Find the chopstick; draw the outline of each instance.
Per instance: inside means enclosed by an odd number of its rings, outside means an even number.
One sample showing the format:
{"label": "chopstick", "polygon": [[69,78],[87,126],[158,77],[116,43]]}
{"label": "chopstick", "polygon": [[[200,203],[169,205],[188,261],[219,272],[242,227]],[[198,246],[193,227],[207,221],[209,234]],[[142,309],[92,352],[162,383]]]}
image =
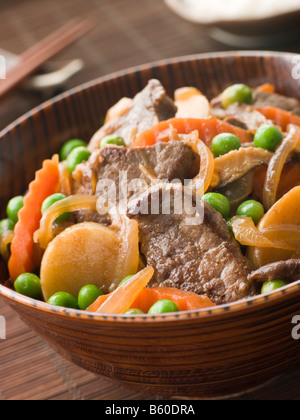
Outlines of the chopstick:
{"label": "chopstick", "polygon": [[9,92],[41,66],[45,62],[90,30],[92,28],[92,24],[91,20],[80,21],[75,19],[62,27],[29,49],[21,55],[18,65],[9,72],[6,79],[0,81],[0,97],[2,97]]}

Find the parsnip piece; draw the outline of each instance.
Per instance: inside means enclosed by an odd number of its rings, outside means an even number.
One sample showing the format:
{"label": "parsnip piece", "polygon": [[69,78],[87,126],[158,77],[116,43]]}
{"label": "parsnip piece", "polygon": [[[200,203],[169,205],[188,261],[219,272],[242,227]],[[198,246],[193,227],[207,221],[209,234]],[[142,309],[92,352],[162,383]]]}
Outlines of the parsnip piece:
{"label": "parsnip piece", "polygon": [[[266,214],[259,224],[258,228],[261,232],[270,227],[278,225],[296,225],[300,226],[300,187],[296,187],[285,195],[278,201],[275,204]],[[283,261],[300,256],[299,253],[295,253],[295,251],[291,251],[278,249],[272,249],[256,247],[250,247],[248,251],[248,257],[253,263],[256,268],[258,268],[279,261]]]}
{"label": "parsnip piece", "polygon": [[73,226],[67,229],[53,240],[49,245],[43,257],[41,268],[41,282],[43,294],[46,301],[55,293],[61,291],[69,292],[77,297],[79,291],[84,285],[93,284],[97,286],[105,293],[111,292],[119,283],[122,279],[128,275],[136,273],[137,268],[134,260],[130,272],[123,273],[117,270],[120,250],[120,238],[118,234],[109,228],[96,223],[82,223]]}
{"label": "parsnip piece", "polygon": [[127,113],[133,106],[133,99],[125,97],[124,97],[116,104],[108,110],[105,121],[105,124]]}
{"label": "parsnip piece", "polygon": [[186,87],[175,90],[175,103],[178,109],[176,116],[178,118],[199,118],[197,119],[207,118],[211,115],[211,111],[210,104],[207,98],[197,89],[193,87]]}

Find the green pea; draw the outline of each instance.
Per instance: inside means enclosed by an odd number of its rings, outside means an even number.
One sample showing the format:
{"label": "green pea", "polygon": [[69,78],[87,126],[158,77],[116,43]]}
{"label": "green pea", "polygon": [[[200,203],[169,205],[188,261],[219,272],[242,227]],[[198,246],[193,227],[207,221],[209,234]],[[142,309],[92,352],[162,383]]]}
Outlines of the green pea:
{"label": "green pea", "polygon": [[160,314],[164,313],[168,313],[179,312],[179,308],[178,307],[173,301],[165,299],[166,300],[161,300],[155,303],[150,309],[148,313],[152,315]]}
{"label": "green pea", "polygon": [[230,217],[231,209],[230,203],[228,199],[224,195],[217,193],[207,193],[201,198],[205,201],[210,205],[224,217],[224,219],[228,219]]}
{"label": "green pea", "polygon": [[100,149],[103,149],[109,146],[125,146],[125,143],[123,138],[119,136],[114,135],[110,135],[103,138],[100,145]]}
{"label": "green pea", "polygon": [[119,285],[119,288],[121,286],[126,282],[133,277],[133,275],[129,275],[131,276],[127,276],[126,278],[123,278],[125,279],[121,281]]}
{"label": "green pea", "polygon": [[218,157],[226,154],[234,150],[239,150],[241,147],[241,142],[238,137],[232,134],[228,133],[223,133],[219,135],[218,135],[213,139],[212,144],[212,150],[216,158],[217,157]]}
{"label": "green pea", "polygon": [[252,91],[250,87],[244,84],[236,84],[234,85],[229,87],[223,92],[222,97],[222,104],[225,109],[227,109],[230,105],[235,103],[244,104],[251,104],[253,101],[253,96]]}
{"label": "green pea", "polygon": [[13,198],[8,202],[7,209],[6,208],[8,218],[12,220],[15,223],[17,223],[18,219],[18,214],[24,204],[24,197],[22,196],[17,196]]}
{"label": "green pea", "polygon": [[260,222],[264,215],[264,209],[263,205],[259,202],[254,200],[248,200],[240,205],[237,210],[237,215],[240,216],[251,217],[256,226],[259,222]]}
{"label": "green pea", "polygon": [[255,146],[269,151],[271,152],[275,152],[275,151],[278,146],[282,141],[284,137],[282,132],[277,129],[276,127],[267,125],[262,125],[257,131],[255,136],[254,138],[254,142]]}
{"label": "green pea", "polygon": [[138,309],[134,308],[135,309],[131,309],[125,312],[124,314],[127,315],[143,315],[144,313],[144,312]]}
{"label": "green pea", "polygon": [[83,162],[88,160],[91,155],[91,152],[85,147],[76,147],[68,156],[66,162],[67,162],[67,166],[70,172],[73,173],[77,165]]}
{"label": "green pea", "polygon": [[75,148],[82,147],[86,147],[86,143],[82,140],[78,139],[72,139],[74,140],[70,140],[63,145],[60,152],[60,160],[62,161],[66,160],[68,156]]}
{"label": "green pea", "polygon": [[31,273],[24,273],[19,276],[14,283],[14,289],[19,293],[31,298],[36,299],[41,297],[42,295],[41,285],[40,278],[37,276]]}
{"label": "green pea", "polygon": [[[53,204],[54,204],[57,202],[67,198],[64,194],[58,193],[56,194],[54,194],[45,199],[42,205],[41,211],[43,215]],[[63,214],[56,219],[55,222],[60,222],[68,220],[70,217],[71,213],[68,212]]]}
{"label": "green pea", "polygon": [[93,285],[87,285],[83,287],[82,287],[79,293],[78,298],[78,303],[79,307],[81,310],[85,310],[92,304],[101,296],[103,295],[103,293],[97,286]]}
{"label": "green pea", "polygon": [[65,292],[58,292],[49,298],[48,303],[49,304],[54,306],[58,306],[68,308],[75,309],[79,309],[78,301],[77,300],[74,296],[69,293]]}
{"label": "green pea", "polygon": [[287,283],[285,280],[277,279],[276,280],[268,281],[265,282],[262,288],[261,293],[262,294],[266,294],[270,293],[287,285]]}
{"label": "green pea", "polygon": [[6,232],[13,231],[14,231],[15,223],[10,219],[5,219],[1,221],[0,222],[0,235],[1,235]]}

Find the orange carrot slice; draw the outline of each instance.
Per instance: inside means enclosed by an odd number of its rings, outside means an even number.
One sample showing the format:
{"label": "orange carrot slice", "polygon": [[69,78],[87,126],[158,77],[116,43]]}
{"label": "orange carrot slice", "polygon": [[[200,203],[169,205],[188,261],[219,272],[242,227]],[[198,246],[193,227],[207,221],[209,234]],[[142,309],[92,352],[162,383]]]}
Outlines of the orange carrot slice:
{"label": "orange carrot slice", "polygon": [[[169,288],[159,287],[157,288],[144,288],[132,302],[129,309],[139,309],[148,314],[149,309],[158,301],[166,299],[171,300],[176,303],[180,311],[195,310],[216,306],[207,296],[201,296],[191,292],[185,292],[175,288]],[[100,296],[87,310],[91,312],[99,312],[99,308],[107,301],[110,296],[111,295]]]}
{"label": "orange carrot slice", "polygon": [[153,276],[154,272],[154,268],[149,266],[144,269],[137,274],[122,285],[117,288],[114,292],[109,295],[108,299],[104,301],[96,311],[100,313],[111,314],[121,314],[127,311],[131,306],[133,302],[139,294],[147,285],[150,281]]}
{"label": "orange carrot slice", "polygon": [[28,193],[24,198],[24,206],[19,213],[19,219],[15,227],[14,236],[11,247],[11,255],[8,266],[11,279],[15,281],[19,275],[27,272],[31,272],[36,268],[34,254],[33,250],[34,246],[33,234],[39,228],[39,224],[42,216],[41,211],[41,207],[45,199],[56,192],[58,188],[60,177],[58,156],[54,156],[52,160],[45,160],[42,169],[36,172],[35,180],[30,184]]}
{"label": "orange carrot slice", "polygon": [[266,83],[262,85],[257,87],[256,91],[260,92],[269,93],[275,93],[275,86],[269,83]]}
{"label": "orange carrot slice", "polygon": [[287,131],[287,127],[291,124],[300,126],[300,116],[297,115],[279,108],[273,107],[258,107],[257,110],[266,117],[266,118],[275,122],[275,124],[282,128],[283,131]]}
{"label": "orange carrot slice", "polygon": [[[276,200],[278,200],[295,187],[300,185],[300,162],[289,162],[284,168],[281,177],[278,189]],[[263,191],[266,178],[267,168],[266,166],[262,166],[256,169],[254,178],[255,180],[253,190],[254,195],[257,200],[261,202],[263,201]]]}
{"label": "orange carrot slice", "polygon": [[132,305],[132,308],[136,308],[141,310],[147,314],[150,309],[157,301],[167,299],[173,301],[178,307],[180,311],[194,310],[206,308],[215,306],[211,300],[206,296],[201,296],[196,294],[192,292],[187,292],[174,288],[168,288],[161,287],[157,288],[147,288],[142,291]]}
{"label": "orange carrot slice", "polygon": [[252,135],[247,131],[222,121],[215,118],[199,119],[189,119],[175,118],[167,121],[160,122],[160,123],[149,130],[143,132],[138,135],[134,143],[134,147],[140,147],[151,146],[162,141],[168,141],[168,133],[172,130],[176,130],[180,134],[189,134],[198,129],[200,139],[208,146],[211,147],[212,141],[216,135],[223,133],[229,133],[237,135],[243,144],[253,141]]}

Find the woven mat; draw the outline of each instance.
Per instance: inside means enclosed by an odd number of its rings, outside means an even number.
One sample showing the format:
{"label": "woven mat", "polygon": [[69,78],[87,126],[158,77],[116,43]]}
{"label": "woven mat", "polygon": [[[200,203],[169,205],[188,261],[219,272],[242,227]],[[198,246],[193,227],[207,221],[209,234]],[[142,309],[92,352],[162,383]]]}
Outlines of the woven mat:
{"label": "woven mat", "polygon": [[[82,58],[85,63],[85,69],[69,81],[66,88],[70,88],[79,84],[114,71],[160,59],[203,52],[228,50],[229,48],[212,40],[203,28],[181,20],[167,9],[161,0],[11,0],[1,4],[0,47],[12,52],[19,54],[71,18],[92,16],[97,24],[93,31],[57,56],[56,61]],[[0,342],[0,400],[49,400],[146,400],[154,397],[129,391],[76,367],[63,359],[51,350],[45,342],[27,328],[12,310],[0,298],[0,314],[6,318],[7,326],[7,339]],[[243,395],[242,399],[300,399],[300,370],[280,378],[256,392]],[[15,92],[3,101],[0,108],[0,130],[43,100],[38,94]],[[300,51],[300,45],[291,45],[283,48],[292,51]]]}

